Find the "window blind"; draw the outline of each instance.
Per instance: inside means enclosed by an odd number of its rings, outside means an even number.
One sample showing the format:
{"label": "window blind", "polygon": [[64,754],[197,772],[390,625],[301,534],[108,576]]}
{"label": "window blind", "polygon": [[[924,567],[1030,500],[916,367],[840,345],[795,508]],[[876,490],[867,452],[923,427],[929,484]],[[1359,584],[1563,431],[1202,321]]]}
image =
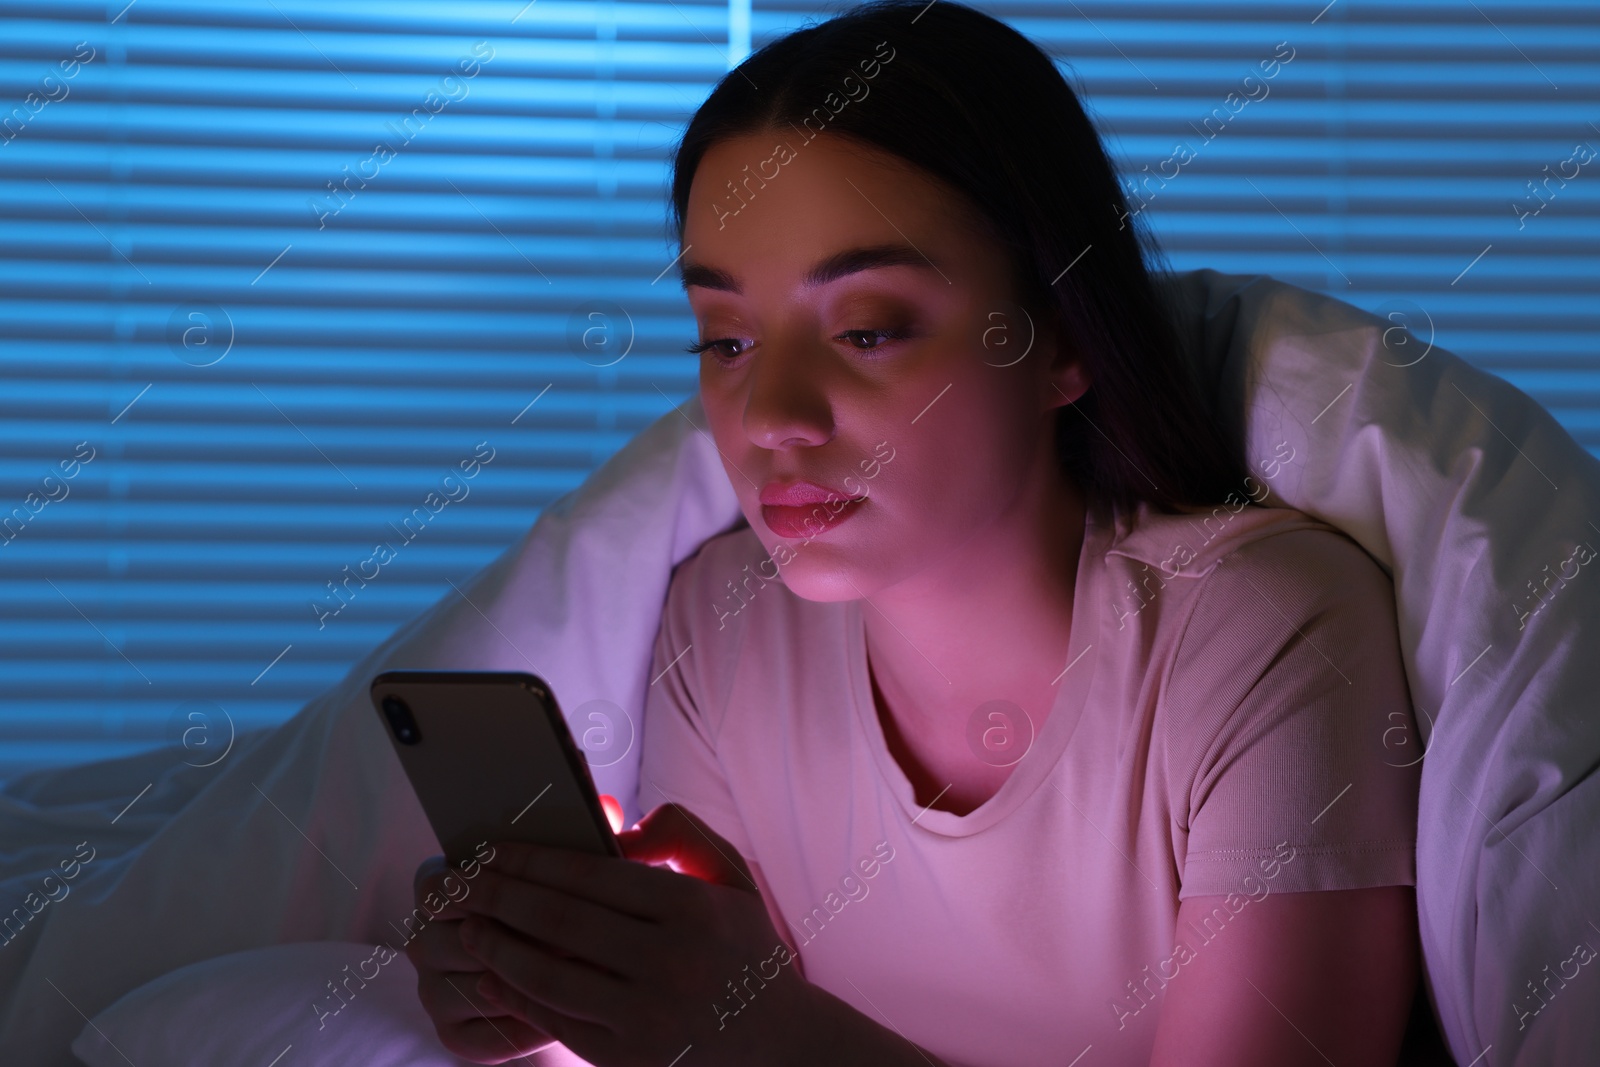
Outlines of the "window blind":
{"label": "window blind", "polygon": [[663,161],[676,133],[728,65],[726,3],[666,2],[409,3],[124,1],[0,5],[0,513],[16,517],[0,534],[0,773],[172,744],[280,721],[340,677],[357,658],[499,554],[555,499],[695,386],[696,363],[681,351],[694,326],[677,286],[650,284],[669,263]]}
{"label": "window blind", "polygon": [[[184,742],[187,731],[248,729],[285,719],[376,644],[498,555],[555,499],[696,386],[692,318],[676,285],[652,285],[677,252],[666,240],[666,154],[693,110],[743,52],[844,5],[604,1],[471,3],[112,1],[0,4],[0,775]],[[1175,267],[1271,274],[1367,307],[1516,384],[1543,402],[1592,453],[1600,449],[1600,260],[1600,5],[1585,2],[1046,2],[975,3],[1040,42],[1081,90],[1142,214]]]}

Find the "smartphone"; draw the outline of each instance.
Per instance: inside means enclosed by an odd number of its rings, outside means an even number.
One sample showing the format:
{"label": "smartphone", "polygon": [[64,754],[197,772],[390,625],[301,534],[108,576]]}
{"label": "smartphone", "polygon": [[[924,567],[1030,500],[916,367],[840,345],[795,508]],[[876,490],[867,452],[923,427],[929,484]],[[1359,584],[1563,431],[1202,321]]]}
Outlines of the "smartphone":
{"label": "smartphone", "polygon": [[622,854],[600,802],[586,759],[576,746],[551,689],[540,677],[526,672],[394,670],[379,674],[370,685],[371,700],[451,867],[467,861],[482,842],[523,841],[622,858]]}

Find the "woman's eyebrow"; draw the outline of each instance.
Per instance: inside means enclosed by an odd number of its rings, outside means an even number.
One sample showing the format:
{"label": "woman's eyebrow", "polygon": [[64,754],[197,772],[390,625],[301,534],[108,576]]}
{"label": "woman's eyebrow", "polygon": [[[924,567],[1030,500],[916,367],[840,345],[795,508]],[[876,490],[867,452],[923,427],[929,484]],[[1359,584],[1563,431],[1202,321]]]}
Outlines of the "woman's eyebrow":
{"label": "woman's eyebrow", "polygon": [[[803,278],[803,286],[808,289],[827,284],[847,275],[868,270],[899,266],[908,266],[937,273],[943,278],[944,274],[923,252],[908,244],[885,244],[845,249],[831,254],[813,266]],[[707,265],[689,262],[682,265],[680,279],[683,290],[695,286],[742,295],[742,289],[736,278],[728,272]]]}

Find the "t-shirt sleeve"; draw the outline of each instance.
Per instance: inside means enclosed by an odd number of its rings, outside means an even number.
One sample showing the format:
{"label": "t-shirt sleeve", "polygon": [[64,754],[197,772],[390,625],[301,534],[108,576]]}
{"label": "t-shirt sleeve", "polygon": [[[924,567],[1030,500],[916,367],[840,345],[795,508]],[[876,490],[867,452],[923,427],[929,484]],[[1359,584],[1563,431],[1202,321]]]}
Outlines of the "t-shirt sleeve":
{"label": "t-shirt sleeve", "polygon": [[1258,893],[1260,883],[1283,892],[1414,885],[1420,748],[1399,646],[1392,582],[1351,539],[1328,529],[1301,529],[1260,538],[1223,558],[1197,591],[1168,677],[1168,777],[1180,878],[1180,897]]}
{"label": "t-shirt sleeve", "polygon": [[711,693],[708,653],[729,642],[729,633],[704,626],[705,620],[692,620],[691,613],[697,604],[713,622],[712,596],[696,596],[696,581],[702,560],[692,556],[675,570],[654,644],[645,702],[638,802],[643,813],[669,801],[688,809],[736,848],[745,859],[753,859],[748,833],[736,806],[716,750],[716,727],[721,720],[720,694]]}

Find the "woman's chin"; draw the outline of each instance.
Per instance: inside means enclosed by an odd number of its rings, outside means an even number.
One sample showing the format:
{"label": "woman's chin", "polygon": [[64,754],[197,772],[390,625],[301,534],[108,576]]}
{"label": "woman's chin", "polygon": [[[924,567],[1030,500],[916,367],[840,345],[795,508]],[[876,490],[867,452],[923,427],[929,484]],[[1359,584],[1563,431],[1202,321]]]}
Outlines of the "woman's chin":
{"label": "woman's chin", "polygon": [[803,599],[816,602],[830,602],[860,599],[863,595],[861,583],[848,568],[805,568],[799,559],[779,573],[789,591]]}
{"label": "woman's chin", "polygon": [[825,546],[819,541],[805,542],[787,538],[780,538],[764,530],[761,538],[776,568],[779,577],[789,591],[802,599],[825,602],[859,599],[875,584],[851,558],[848,553],[835,546]]}

